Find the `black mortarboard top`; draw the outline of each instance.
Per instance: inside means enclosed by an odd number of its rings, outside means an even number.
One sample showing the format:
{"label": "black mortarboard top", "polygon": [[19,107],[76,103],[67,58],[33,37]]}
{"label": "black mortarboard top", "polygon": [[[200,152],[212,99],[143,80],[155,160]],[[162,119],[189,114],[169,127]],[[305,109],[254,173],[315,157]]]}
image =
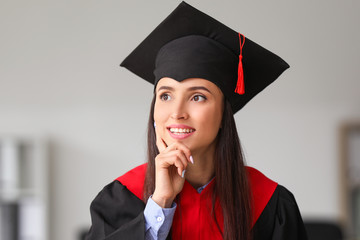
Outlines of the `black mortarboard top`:
{"label": "black mortarboard top", "polygon": [[222,91],[225,97],[230,102],[234,114],[241,109],[245,104],[280,76],[280,74],[290,66],[284,60],[254,42],[209,16],[186,3],[182,2],[159,26],[155,28],[145,40],[123,61],[121,65],[145,80],[155,85],[162,77],[169,77],[179,81],[189,78],[204,78],[216,84]]}

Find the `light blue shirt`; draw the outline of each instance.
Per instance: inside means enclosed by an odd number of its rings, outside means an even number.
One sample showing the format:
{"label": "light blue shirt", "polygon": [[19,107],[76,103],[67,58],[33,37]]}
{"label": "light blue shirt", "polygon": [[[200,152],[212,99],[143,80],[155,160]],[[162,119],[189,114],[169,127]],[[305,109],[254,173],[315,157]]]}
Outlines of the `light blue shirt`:
{"label": "light blue shirt", "polygon": [[176,203],[172,204],[171,208],[161,208],[158,204],[153,201],[150,196],[147,203],[144,211],[145,223],[145,240],[159,240],[166,239],[171,227],[173,218],[176,208]]}
{"label": "light blue shirt", "polygon": [[[145,240],[165,240],[170,230],[175,212],[177,206],[174,202],[170,208],[161,208],[158,204],[154,202],[150,196],[144,210],[145,224]],[[210,181],[203,186],[198,188],[197,191],[199,193],[212,181]]]}

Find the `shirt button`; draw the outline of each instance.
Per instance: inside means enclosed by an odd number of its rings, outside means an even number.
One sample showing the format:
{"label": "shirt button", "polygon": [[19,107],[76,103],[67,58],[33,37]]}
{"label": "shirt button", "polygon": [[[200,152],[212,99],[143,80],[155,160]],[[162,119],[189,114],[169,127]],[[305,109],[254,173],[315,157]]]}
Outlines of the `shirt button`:
{"label": "shirt button", "polygon": [[157,221],[160,222],[162,221],[162,217],[157,217]]}

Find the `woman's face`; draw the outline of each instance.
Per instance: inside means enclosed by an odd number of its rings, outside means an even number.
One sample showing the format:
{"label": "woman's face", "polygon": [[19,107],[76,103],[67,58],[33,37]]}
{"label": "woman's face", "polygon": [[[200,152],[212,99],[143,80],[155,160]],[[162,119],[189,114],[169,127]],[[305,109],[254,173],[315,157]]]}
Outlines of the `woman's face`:
{"label": "woman's face", "polygon": [[201,153],[214,149],[216,141],[216,137],[221,126],[224,99],[221,90],[214,84],[207,80],[199,78],[192,78],[184,80],[180,82],[170,78],[163,78],[159,80],[156,89],[156,99],[154,109],[154,118],[156,125],[156,132],[157,138],[161,137],[168,146],[176,140],[184,144],[191,150],[192,154]]}

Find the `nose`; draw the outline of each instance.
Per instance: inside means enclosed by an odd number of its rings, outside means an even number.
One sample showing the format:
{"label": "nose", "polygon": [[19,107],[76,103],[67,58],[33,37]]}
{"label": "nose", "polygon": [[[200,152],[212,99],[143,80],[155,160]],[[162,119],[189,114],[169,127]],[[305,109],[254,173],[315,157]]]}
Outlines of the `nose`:
{"label": "nose", "polygon": [[187,119],[189,116],[186,105],[187,104],[182,101],[176,101],[176,102],[173,106],[173,110],[171,114],[171,118],[174,119],[178,120],[179,119]]}

